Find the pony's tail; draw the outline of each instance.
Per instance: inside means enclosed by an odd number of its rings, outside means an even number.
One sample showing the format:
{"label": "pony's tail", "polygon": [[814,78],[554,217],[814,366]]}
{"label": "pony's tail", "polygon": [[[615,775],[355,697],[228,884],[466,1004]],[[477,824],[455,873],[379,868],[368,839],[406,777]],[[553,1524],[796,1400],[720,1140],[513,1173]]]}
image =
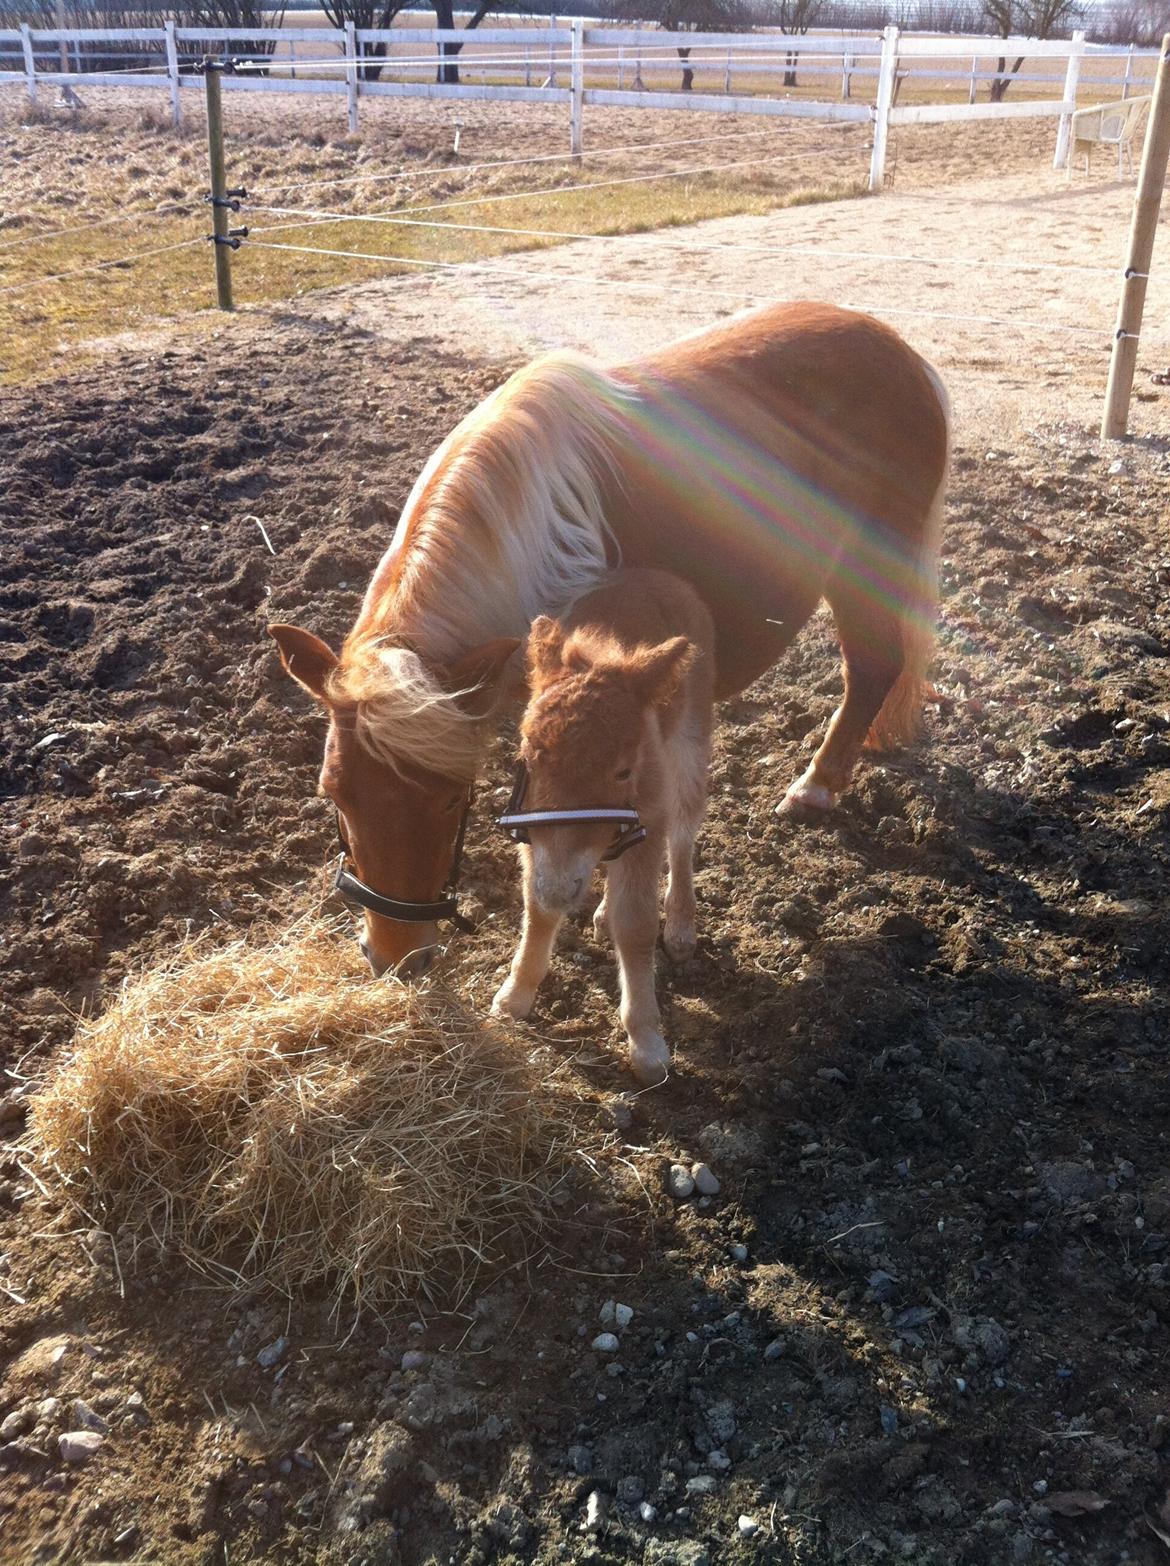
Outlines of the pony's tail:
{"label": "pony's tail", "polygon": [[916,559],[910,569],[906,605],[901,617],[902,669],[872,725],[866,740],[866,748],[887,749],[914,740],[921,730],[923,697],[927,694],[926,674],[936,646],[939,593],[938,568],[950,457],[951,419],[949,398],[940,376],[931,365],[925,366],[938,395],[946,425],[946,452],[942,476],[928,513]]}

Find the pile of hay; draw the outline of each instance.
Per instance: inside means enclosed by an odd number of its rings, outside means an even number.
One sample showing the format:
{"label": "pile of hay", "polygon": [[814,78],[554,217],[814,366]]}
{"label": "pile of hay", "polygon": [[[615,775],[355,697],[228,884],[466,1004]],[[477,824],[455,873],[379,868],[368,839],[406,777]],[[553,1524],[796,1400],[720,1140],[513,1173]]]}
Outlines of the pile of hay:
{"label": "pile of hay", "polygon": [[571,1097],[534,1065],[521,1045],[484,1026],[450,997],[356,975],[349,942],[301,926],[275,945],[234,944],[211,951],[194,948],[132,982],[102,1015],[81,1025],[74,1051],[33,1102],[31,1123],[37,1154],[91,1219],[177,1251],[226,1282],[269,1284],[286,1293],[329,1287],[339,1306],[379,1308],[409,1298],[453,1302],[464,1296],[484,1267],[534,1255],[551,1214],[547,1198],[564,1171],[572,1138]]}

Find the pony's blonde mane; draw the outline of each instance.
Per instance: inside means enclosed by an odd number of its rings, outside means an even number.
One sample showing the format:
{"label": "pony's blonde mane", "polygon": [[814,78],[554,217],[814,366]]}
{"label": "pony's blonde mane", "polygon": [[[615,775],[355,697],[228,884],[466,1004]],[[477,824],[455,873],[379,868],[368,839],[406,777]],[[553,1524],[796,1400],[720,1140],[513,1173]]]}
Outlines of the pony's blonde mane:
{"label": "pony's blonde mane", "polygon": [[537,361],[507,381],[456,428],[426,465],[405,505],[391,550],[376,573],[331,683],[339,699],[357,703],[358,734],[368,751],[392,766],[404,761],[459,780],[473,777],[487,740],[488,719],[470,713],[435,675],[455,657],[497,636],[524,636],[537,613],[558,614],[612,568],[617,555],[604,513],[604,482],[611,475],[630,388],[579,355],[558,352]]}

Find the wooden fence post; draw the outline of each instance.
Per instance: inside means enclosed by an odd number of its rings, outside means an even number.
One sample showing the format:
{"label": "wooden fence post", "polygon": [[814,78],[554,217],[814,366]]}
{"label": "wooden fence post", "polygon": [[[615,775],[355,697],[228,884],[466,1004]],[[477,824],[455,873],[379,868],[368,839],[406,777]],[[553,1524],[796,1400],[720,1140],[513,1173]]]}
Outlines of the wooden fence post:
{"label": "wooden fence post", "polygon": [[232,247],[228,237],[230,208],[228,202],[223,137],[222,102],[220,75],[224,63],[207,57],[204,64],[213,236],[218,305],[221,310],[232,311],[233,305],[230,260]]}
{"label": "wooden fence post", "polygon": [[30,101],[35,104],[38,98],[38,90],[36,74],[35,57],[31,38],[29,24],[21,22],[20,27],[21,37],[25,68],[27,90]]}
{"label": "wooden fence post", "polygon": [[[67,24],[64,0],[56,0],[55,11],[55,22],[58,30],[65,31]],[[68,73],[70,69],[68,48],[65,38],[60,38],[59,43],[60,68],[63,73]]]}
{"label": "wooden fence post", "polygon": [[571,21],[571,153],[574,158],[580,158],[582,154],[584,69],[584,19],[575,16]]}
{"label": "wooden fence post", "polygon": [[1122,291],[1112,349],[1101,436],[1105,440],[1120,440],[1126,436],[1129,405],[1147,288],[1164,182],[1170,157],[1170,32],[1163,37],[1139,174]]}
{"label": "wooden fence post", "polygon": [[180,128],[182,121],[181,90],[174,19],[168,19],[165,23],[165,45],[172,110],[172,123],[175,128]]}
{"label": "wooden fence post", "polygon": [[1072,35],[1062,101],[1072,105],[1072,109],[1060,116],[1053,168],[1059,170],[1067,167],[1070,151],[1071,125],[1072,113],[1075,109],[1080,70],[1085,44],[1085,30],[1075,30]]}
{"label": "wooden fence post", "polygon": [[884,27],[878,86],[873,125],[874,129],[869,184],[870,191],[880,191],[884,183],[889,127],[889,117],[895,92],[898,52],[899,29],[894,24]]}
{"label": "wooden fence post", "polygon": [[357,45],[355,24],[351,21],[346,21],[344,28],[344,47],[346,55],[346,73],[348,120],[348,130],[351,135],[356,134],[359,126]]}

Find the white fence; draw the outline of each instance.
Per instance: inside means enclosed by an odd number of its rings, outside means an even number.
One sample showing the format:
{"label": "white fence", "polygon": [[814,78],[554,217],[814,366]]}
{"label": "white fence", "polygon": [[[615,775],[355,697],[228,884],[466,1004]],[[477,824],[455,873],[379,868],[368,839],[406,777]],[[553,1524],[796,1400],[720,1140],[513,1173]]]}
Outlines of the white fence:
{"label": "white fence", "polygon": [[[174,122],[181,123],[183,91],[202,86],[196,64],[206,54],[238,54],[237,72],[221,79],[224,91],[333,94],[346,99],[350,131],[357,131],[362,97],[413,97],[565,104],[569,107],[571,152],[580,154],[585,105],[670,109],[873,123],[870,189],[883,185],[890,126],[1029,117],[1059,119],[1054,167],[1064,167],[1082,62],[1089,57],[1125,59],[1125,76],[1094,79],[1093,87],[1133,89],[1136,62],[1160,52],[1087,45],[1080,31],[1067,41],[913,35],[888,26],[882,34],[818,35],[687,33],[594,25],[576,18],[554,20],[554,25],[467,29],[212,28],[53,29],[0,30],[0,83],[21,84],[35,102],[41,86],[151,88],[169,91]],[[954,81],[969,81],[968,102],[897,104],[906,81]],[[976,103],[977,84],[1007,76],[1017,83],[1048,82],[1061,96]],[[839,82],[840,99],[777,97],[774,88],[792,73]],[[978,70],[979,60],[1054,61],[1058,74]],[[684,71],[698,84],[685,91],[646,86],[646,78]],[[853,78],[876,78],[874,104],[852,102]],[[443,63],[458,66],[459,82],[435,80]],[[971,63],[960,71],[936,68],[950,61]],[[106,58],[122,64],[88,68]],[[363,79],[375,67],[379,79]]]}

